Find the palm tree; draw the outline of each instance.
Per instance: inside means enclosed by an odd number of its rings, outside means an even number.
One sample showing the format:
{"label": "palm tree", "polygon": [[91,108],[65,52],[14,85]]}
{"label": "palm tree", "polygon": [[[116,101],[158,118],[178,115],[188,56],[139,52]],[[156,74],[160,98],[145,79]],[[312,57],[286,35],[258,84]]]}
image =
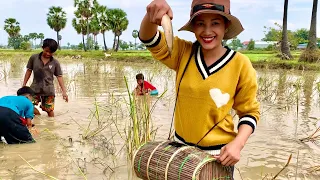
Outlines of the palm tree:
{"label": "palm tree", "polygon": [[59,44],[61,45],[62,36],[60,35],[58,36]]}
{"label": "palm tree", "polygon": [[97,36],[100,32],[100,24],[99,20],[97,16],[94,16],[92,20],[90,22],[90,32],[93,34],[94,38],[94,43],[97,43]]}
{"label": "palm tree", "polygon": [[284,6],[283,23],[282,36],[281,49],[282,55],[282,59],[292,59],[292,55],[291,55],[289,46],[288,42],[287,27],[288,8],[288,0],[284,0]]}
{"label": "palm tree", "polygon": [[24,35],[23,37],[23,41],[28,42],[29,42],[31,38],[30,37],[29,35]]}
{"label": "palm tree", "polygon": [[74,7],[78,9],[74,12],[74,13],[76,17],[82,17],[86,20],[87,28],[87,42],[88,44],[90,28],[89,27],[89,20],[93,15],[94,11],[93,7],[98,5],[98,4],[97,0],[74,0]]}
{"label": "palm tree", "polygon": [[87,31],[87,25],[86,20],[85,20],[81,18],[74,18],[72,21],[72,25],[75,29],[78,34],[82,34],[82,40],[84,51],[86,51],[85,41],[84,40],[84,36],[88,34]]}
{"label": "palm tree", "polygon": [[104,46],[106,52],[107,50],[107,48],[105,38],[105,32],[110,30],[110,27],[108,23],[108,19],[110,12],[107,8],[106,6],[102,6],[101,10],[100,13],[101,11],[99,22],[100,20],[100,30],[103,36]]}
{"label": "palm tree", "polygon": [[135,50],[136,48],[136,38],[137,38],[139,33],[138,30],[133,30],[132,35],[135,40]]}
{"label": "palm tree", "polygon": [[110,14],[108,18],[108,23],[110,26],[110,27],[114,34],[114,40],[113,49],[115,49],[117,51],[119,47],[119,39],[122,34],[122,32],[126,30],[128,26],[129,21],[128,23],[127,14],[122,10],[117,8],[115,9],[110,9],[109,11]]}
{"label": "palm tree", "polygon": [[97,35],[99,34],[101,29],[100,25],[100,21],[99,16],[101,16],[101,15],[105,9],[105,7],[100,5],[97,1],[93,2],[92,12],[93,16],[92,20],[90,22],[90,33],[92,33],[94,37],[94,43],[97,44]]}
{"label": "palm tree", "polygon": [[118,51],[119,47],[119,41],[120,37],[122,34],[122,32],[126,30],[128,26],[128,22],[129,23],[127,19],[126,19],[122,21],[121,22],[116,30],[115,34],[116,34],[118,38],[117,41],[116,51]]}
{"label": "palm tree", "polygon": [[35,48],[36,44],[36,39],[38,38],[38,34],[36,33],[29,33],[29,35],[30,39],[34,40],[34,43],[31,44],[33,44],[33,48]]}
{"label": "palm tree", "polygon": [[42,46],[43,40],[45,38],[43,33],[39,33],[38,35],[38,39],[40,39],[40,46]]}
{"label": "palm tree", "polygon": [[9,18],[5,20],[5,23],[4,30],[8,33],[9,37],[14,37],[19,35],[20,31],[21,30],[19,25],[21,24],[15,19],[13,18]]}
{"label": "palm tree", "polygon": [[47,23],[50,27],[52,29],[57,32],[57,40],[59,48],[60,50],[59,39],[59,32],[63,29],[65,28],[67,20],[66,16],[66,12],[64,11],[63,11],[62,7],[57,7],[53,6],[49,8],[49,13],[47,15]]}
{"label": "palm tree", "polygon": [[314,62],[318,60],[318,56],[317,51],[318,51],[316,31],[317,19],[317,12],[318,0],[313,0],[313,5],[311,21],[310,29],[309,34],[309,38],[308,36],[309,41],[306,49],[301,55],[299,60],[301,61]]}
{"label": "palm tree", "polygon": [[134,44],[130,41],[129,40],[129,45],[130,49],[133,49],[134,46],[136,48]]}

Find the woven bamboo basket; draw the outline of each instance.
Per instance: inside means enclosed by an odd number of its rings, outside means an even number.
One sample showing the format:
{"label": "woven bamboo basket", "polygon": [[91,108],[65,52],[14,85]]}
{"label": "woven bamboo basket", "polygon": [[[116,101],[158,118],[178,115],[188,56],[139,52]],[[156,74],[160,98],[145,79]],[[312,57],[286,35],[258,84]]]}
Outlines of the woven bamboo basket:
{"label": "woven bamboo basket", "polygon": [[233,172],[231,167],[224,167],[219,163],[215,161],[214,157],[195,147],[183,145],[172,141],[165,141],[163,142],[150,142],[145,144],[138,149],[135,153],[133,159],[133,166],[136,176],[144,180],[219,180],[233,180]]}

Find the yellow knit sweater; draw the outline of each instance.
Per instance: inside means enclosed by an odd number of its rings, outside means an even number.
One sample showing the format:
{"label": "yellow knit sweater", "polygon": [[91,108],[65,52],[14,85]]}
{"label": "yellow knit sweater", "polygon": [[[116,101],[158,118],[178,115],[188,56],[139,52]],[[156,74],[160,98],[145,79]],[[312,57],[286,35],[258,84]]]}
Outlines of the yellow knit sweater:
{"label": "yellow knit sweater", "polygon": [[[259,105],[256,98],[257,88],[256,72],[248,58],[244,55],[238,52],[228,49],[224,56],[208,68],[205,62],[200,47],[196,49],[195,54],[192,58],[181,81],[175,113],[175,121],[174,126],[178,139],[189,144],[196,144],[201,140],[198,145],[203,149],[218,149],[233,140],[237,134],[234,130],[234,125],[232,117],[230,114],[231,108],[235,109],[240,119],[238,125],[246,124],[251,126],[254,130],[258,121],[260,116]],[[156,35],[148,41],[142,41],[146,46],[148,50],[152,53],[153,57],[163,63],[168,67],[176,71],[176,90],[178,89],[178,85],[192,50],[192,43],[175,37],[174,42],[174,48],[171,55],[169,54],[163,32],[158,31]],[[205,136],[206,133],[217,123],[219,124]]]}

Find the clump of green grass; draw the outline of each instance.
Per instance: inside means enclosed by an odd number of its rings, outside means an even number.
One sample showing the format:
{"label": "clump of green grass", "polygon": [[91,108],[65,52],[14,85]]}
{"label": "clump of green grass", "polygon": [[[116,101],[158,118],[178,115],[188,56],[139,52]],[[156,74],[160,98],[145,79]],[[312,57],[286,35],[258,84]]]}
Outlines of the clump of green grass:
{"label": "clump of green grass", "polygon": [[128,105],[130,117],[129,123],[126,126],[125,134],[126,140],[127,152],[127,156],[131,161],[133,154],[139,147],[148,142],[154,140],[157,129],[153,128],[152,122],[151,115],[154,110],[155,106],[159,99],[163,97],[166,91],[161,94],[152,106],[151,101],[149,94],[142,97],[137,97],[132,93],[130,91],[128,84],[127,78],[125,76],[124,78],[126,85],[128,96],[129,101]]}
{"label": "clump of green grass", "polygon": [[304,50],[299,58],[299,61],[313,63],[318,63],[320,59],[320,51],[318,50],[305,50],[305,52]]}
{"label": "clump of green grass", "polygon": [[[143,62],[148,61],[153,62],[154,59],[149,51],[145,50],[137,51],[121,51],[115,52],[113,51],[105,52],[101,50],[92,50],[86,52],[82,50],[72,50],[62,49],[64,50],[59,50],[55,53],[55,57],[61,60],[68,60],[68,61],[73,59],[77,61],[91,60],[122,61]],[[245,50],[240,52],[248,56],[251,61],[255,67],[260,68],[285,69],[289,69],[320,70],[320,66],[319,63],[308,63],[312,61],[304,62],[299,62],[301,51],[293,51],[292,54],[294,58],[293,60],[281,60],[277,57],[278,51],[267,51],[259,50],[249,51]],[[38,53],[41,51],[40,49],[27,51],[19,50],[10,50],[0,49],[0,57],[18,59],[22,57],[26,60],[33,54]],[[112,54],[110,57],[106,57],[105,53]],[[80,59],[71,57],[80,57]]]}

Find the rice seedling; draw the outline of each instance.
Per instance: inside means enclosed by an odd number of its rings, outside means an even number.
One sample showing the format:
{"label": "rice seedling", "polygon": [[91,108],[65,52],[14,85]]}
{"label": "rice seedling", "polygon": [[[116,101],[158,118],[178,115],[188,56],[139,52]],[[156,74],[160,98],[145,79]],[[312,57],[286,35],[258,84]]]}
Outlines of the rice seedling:
{"label": "rice seedling", "polygon": [[299,162],[299,156],[300,152],[298,148],[297,153],[297,161],[296,166],[295,179],[297,179],[298,172]]}
{"label": "rice seedling", "polygon": [[320,166],[315,166],[307,169],[308,173],[311,173],[320,172]]}
{"label": "rice seedling", "polygon": [[[59,137],[49,130],[45,128],[42,133],[42,137],[46,133],[53,139],[58,140],[59,144],[63,147],[65,153],[69,158],[76,168],[79,174],[78,175],[86,179],[87,167],[88,165],[97,167],[107,176],[105,173],[108,172],[114,173],[114,168],[107,164],[108,160],[106,159],[115,155],[115,145],[109,142],[114,138],[106,138],[103,134],[99,134],[106,128],[102,122],[99,128],[94,129],[89,132],[86,136],[81,135],[79,140],[73,140],[70,136],[68,139],[69,142],[67,144],[65,139]],[[78,149],[82,152],[72,151],[68,151],[74,142],[78,142],[82,145],[88,145],[91,150],[90,153],[83,153],[81,149],[82,148]],[[100,120],[101,120],[101,111],[99,108],[97,111],[97,102],[95,105],[95,111],[91,111],[91,115],[89,116],[93,116]],[[88,128],[84,127],[77,123],[82,131],[86,133]],[[73,156],[77,154],[81,154],[81,158],[76,158]],[[97,113],[98,111],[99,115],[92,113]],[[104,155],[99,157],[99,154]]]}
{"label": "rice seedling", "polygon": [[290,163],[292,157],[292,153],[289,157],[287,162],[283,168],[274,176],[273,176],[272,180],[276,179],[282,172],[282,171],[286,169]]}
{"label": "rice seedling", "polygon": [[125,125],[126,129],[125,130],[125,136],[127,151],[127,157],[131,160],[134,152],[142,145],[147,142],[155,139],[156,130],[152,124],[151,115],[154,110],[156,104],[164,95],[166,92],[165,90],[158,98],[155,103],[151,107],[151,97],[147,95],[140,97],[136,97],[133,92],[131,94],[127,79],[125,76],[124,78],[126,85],[128,96],[129,101],[128,105],[129,111],[129,115],[130,119],[128,124]]}
{"label": "rice seedling", "polygon": [[300,79],[298,79],[293,86],[295,89],[296,105],[296,119],[295,134],[295,138],[297,138],[298,129],[299,119],[299,106],[300,106],[299,102],[300,96],[300,92],[302,88],[301,86],[301,82]]}
{"label": "rice seedling", "polygon": [[259,88],[258,93],[258,97],[260,101],[267,101],[272,102],[272,97],[274,96],[275,92],[275,91],[271,89],[271,88],[275,87],[273,85],[274,81],[269,78],[266,78],[262,76],[258,78],[258,82]]}
{"label": "rice seedling", "polygon": [[309,136],[305,138],[300,139],[301,142],[309,142],[310,141],[314,143],[318,140],[320,141],[320,135],[316,135],[319,131],[320,133],[320,126],[314,131],[316,132],[314,132]]}
{"label": "rice seedling", "polygon": [[[72,117],[70,117],[72,121],[76,123],[79,127],[82,132],[82,139],[84,140],[88,140],[96,136],[102,132],[113,124],[112,118],[113,114],[112,109],[114,106],[114,104],[101,105],[98,101],[96,97],[95,97],[93,102],[94,108],[90,109],[90,113],[88,117],[90,120],[87,126],[85,127],[81,125]],[[112,97],[114,95],[111,95],[111,99]]]}
{"label": "rice seedling", "polygon": [[239,168],[235,167],[235,168],[238,172],[240,176],[241,180],[243,180],[243,178],[241,172]]}
{"label": "rice seedling", "polygon": [[19,156],[20,158],[28,164],[31,169],[47,177],[51,179],[58,180],[58,179],[52,176],[40,171],[35,168],[27,161],[20,155]]}
{"label": "rice seedling", "polygon": [[[48,129],[44,129],[42,133],[48,133],[51,137],[59,142],[59,143],[63,148],[64,152],[73,165],[75,166],[79,174],[78,175],[82,177],[82,178],[86,180],[87,178],[85,174],[87,174],[84,172],[87,172],[87,163],[85,155],[83,158],[74,158],[75,153],[77,153],[78,152],[70,151],[68,150],[69,146],[70,148],[71,146],[65,144],[65,140],[59,137],[52,132]],[[69,141],[70,143],[70,139],[69,137]],[[82,152],[79,154],[83,154]]]}
{"label": "rice seedling", "polygon": [[84,157],[84,163],[85,161],[84,166],[81,166],[79,162],[79,157],[77,163],[75,162],[73,158],[69,155],[73,163],[76,164],[77,167],[79,172],[80,172],[81,176],[86,180],[87,180],[87,178],[84,173],[86,170],[86,162]]}
{"label": "rice seedling", "polygon": [[[83,139],[89,139],[95,136],[100,133],[112,124],[110,123],[103,123],[102,118],[100,114],[99,106],[97,102],[97,100],[95,97],[94,106],[94,111],[90,110],[91,112],[90,116],[89,114],[90,121],[86,129],[85,130],[83,137]],[[91,131],[90,127],[92,123],[93,119],[95,119],[98,125],[97,127],[92,130]]]}
{"label": "rice seedling", "polygon": [[17,167],[19,166],[15,166],[11,169],[6,170],[12,175],[12,177],[11,175],[12,179],[17,179],[17,178],[22,172],[22,170]]}
{"label": "rice seedling", "polygon": [[[290,163],[292,158],[292,154],[291,153],[287,161],[287,162],[283,167],[283,168],[279,170],[279,172],[275,175],[270,174],[262,175],[264,174],[263,171],[263,165],[261,168],[261,179],[263,180],[267,179],[268,180],[274,180],[288,167]],[[239,168],[235,167],[235,168],[238,172],[240,176],[241,180],[243,180],[243,178],[241,172]]]}
{"label": "rice seedling", "polygon": [[6,65],[7,64],[3,63],[2,66],[0,73],[0,81],[4,80],[5,82],[6,84],[9,76],[9,70]]}

